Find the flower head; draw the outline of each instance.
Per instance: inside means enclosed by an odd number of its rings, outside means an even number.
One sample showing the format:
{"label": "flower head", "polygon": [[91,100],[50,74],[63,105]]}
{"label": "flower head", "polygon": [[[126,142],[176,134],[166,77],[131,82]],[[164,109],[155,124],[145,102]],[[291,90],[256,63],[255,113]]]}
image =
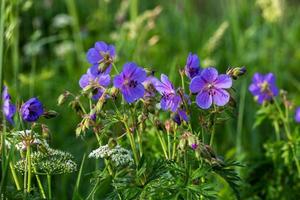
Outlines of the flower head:
{"label": "flower head", "polygon": [[194,151],[195,150],[197,149],[199,145],[197,143],[193,143],[192,145],[191,143],[191,147]]}
{"label": "flower head", "polygon": [[226,105],[229,101],[230,99],[230,95],[225,89],[231,88],[232,84],[232,80],[230,76],[224,74],[218,75],[218,73],[216,69],[211,67],[204,69],[203,70],[200,75],[193,78],[190,84],[190,89],[192,93],[198,93],[196,98],[196,102],[199,107],[203,109],[207,109],[211,107],[212,103],[213,103],[218,106],[222,106]]}
{"label": "flower head", "polygon": [[180,95],[177,94],[175,89],[173,85],[170,81],[166,75],[162,74],[161,77],[161,82],[159,81],[158,80],[155,84],[156,91],[157,90],[162,96],[160,103],[161,107],[163,110],[171,110],[172,112],[176,112],[182,101]]}
{"label": "flower head", "polygon": [[133,159],[130,151],[126,149],[121,147],[122,146],[116,145],[116,146],[111,148],[108,144],[107,145],[101,146],[98,148],[94,150],[89,154],[89,158],[93,158],[92,157],[97,159],[99,158],[103,158],[110,159],[114,165],[119,166],[130,165],[133,163]]}
{"label": "flower head", "polygon": [[94,89],[92,98],[95,100],[97,100],[102,96],[104,88],[108,86],[110,83],[110,77],[108,74],[104,74],[94,75],[88,70],[86,74],[82,75],[82,76],[79,81],[79,84],[82,89],[84,89],[89,86],[93,88]]}
{"label": "flower head", "polygon": [[185,69],[185,73],[187,77],[188,76],[191,79],[198,75],[200,75],[201,72],[200,63],[198,56],[195,54],[189,53],[188,57],[187,58]]}
{"label": "flower head", "polygon": [[7,121],[9,121],[12,125],[13,123],[13,117],[16,112],[16,107],[11,102],[11,97],[8,92],[8,90],[6,86],[4,86],[2,94],[2,99],[3,103],[2,107],[5,118],[6,116]]}
{"label": "flower head", "polygon": [[37,120],[44,112],[43,106],[41,102],[36,98],[34,97],[25,102],[21,107],[20,111],[23,119],[24,120],[28,122],[33,122]]}
{"label": "flower head", "polygon": [[275,79],[275,75],[274,77],[273,73],[269,73],[265,75],[263,75],[259,73],[255,73],[252,79],[252,83],[249,87],[249,91],[257,98],[258,103],[261,104],[265,101],[269,101],[274,97],[278,95],[278,89],[276,86]]}
{"label": "flower head", "polygon": [[145,92],[144,86],[143,86],[142,82],[144,82],[146,78],[147,75],[145,70],[139,67],[134,63],[133,62],[129,62],[124,64],[122,72],[114,78],[114,86],[119,89],[123,95],[124,99],[129,103],[131,103],[143,97]]}
{"label": "flower head", "polygon": [[300,107],[297,107],[295,114],[295,121],[298,123],[300,123]]}
{"label": "flower head", "polygon": [[[53,175],[71,173],[77,170],[77,165],[74,161],[74,158],[70,153],[48,147],[45,147],[45,152],[41,151],[36,151],[30,154],[32,163],[31,163],[34,168],[32,168],[33,172],[33,173],[46,174]],[[26,165],[26,159],[20,159],[15,165],[15,167],[18,171],[23,172],[27,170]]]}
{"label": "flower head", "polygon": [[111,67],[111,62],[112,64],[114,57],[115,59],[115,48],[113,45],[109,45],[104,42],[100,41],[95,43],[94,47],[89,49],[86,56],[89,63],[93,65],[92,66],[90,69],[92,74],[97,75],[100,73],[104,73],[106,74],[110,73]]}

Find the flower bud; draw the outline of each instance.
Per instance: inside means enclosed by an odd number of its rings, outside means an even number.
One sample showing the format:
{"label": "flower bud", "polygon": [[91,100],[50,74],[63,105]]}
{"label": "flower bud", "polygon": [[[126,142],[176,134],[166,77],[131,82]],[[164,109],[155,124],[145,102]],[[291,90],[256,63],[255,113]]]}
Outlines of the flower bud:
{"label": "flower bud", "polygon": [[170,120],[167,120],[165,123],[165,128],[167,132],[171,132],[171,129],[172,125],[171,127],[172,124]]}
{"label": "flower bud", "polygon": [[41,124],[42,134],[43,138],[49,138],[49,134],[50,132],[48,126],[44,124]]}
{"label": "flower bud", "polygon": [[112,98],[115,99],[116,99],[117,96],[119,92],[119,89],[118,89],[114,87],[111,89],[110,89],[109,93]]}
{"label": "flower bud", "polygon": [[48,110],[50,111],[45,111],[43,114],[43,116],[47,119],[55,118],[58,114],[57,112],[53,110]]}
{"label": "flower bud", "polygon": [[236,67],[232,68],[228,68],[228,69],[226,73],[226,74],[230,76],[235,80],[239,77],[245,74],[247,70],[246,69],[245,67]]}
{"label": "flower bud", "polygon": [[65,104],[64,103],[70,94],[70,92],[66,91],[64,93],[59,96],[57,100],[58,104],[59,105]]}

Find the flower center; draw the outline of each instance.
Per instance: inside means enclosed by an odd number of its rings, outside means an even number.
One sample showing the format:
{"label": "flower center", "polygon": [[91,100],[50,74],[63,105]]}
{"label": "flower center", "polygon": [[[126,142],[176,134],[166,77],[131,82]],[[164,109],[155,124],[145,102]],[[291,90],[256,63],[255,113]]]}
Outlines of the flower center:
{"label": "flower center", "polygon": [[209,83],[206,85],[205,91],[206,90],[210,96],[214,96],[216,93],[217,92],[213,89],[215,88],[213,84]]}
{"label": "flower center", "polygon": [[266,81],[265,81],[259,85],[261,90],[261,92],[268,92],[269,90],[269,83]]}
{"label": "flower center", "polygon": [[138,84],[138,82],[134,80],[127,80],[126,79],[125,84],[132,88],[135,88]]}

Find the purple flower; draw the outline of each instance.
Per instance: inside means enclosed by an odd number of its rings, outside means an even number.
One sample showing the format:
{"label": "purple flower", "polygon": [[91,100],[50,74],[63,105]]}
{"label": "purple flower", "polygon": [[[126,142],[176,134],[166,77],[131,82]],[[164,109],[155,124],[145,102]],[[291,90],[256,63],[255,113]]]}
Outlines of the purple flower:
{"label": "purple flower", "polygon": [[13,119],[14,114],[16,113],[16,109],[15,104],[14,106],[11,102],[11,97],[8,92],[8,90],[6,86],[4,86],[2,94],[3,108],[2,106],[3,112],[3,113],[9,123],[14,124]]}
{"label": "purple flower", "polygon": [[189,53],[188,57],[187,58],[185,69],[185,72],[186,76],[190,78],[191,79],[198,75],[200,75],[201,72],[200,63],[198,56],[195,54]]}
{"label": "purple flower", "polygon": [[300,107],[297,107],[295,114],[295,121],[298,123],[300,123]]}
{"label": "purple flower", "polygon": [[110,76],[107,74],[101,74],[96,76],[94,75],[88,70],[86,74],[82,75],[82,76],[79,81],[79,84],[82,89],[87,88],[85,87],[90,86],[94,88],[93,95],[92,99],[97,100],[102,96],[104,88],[108,86],[110,83]]}
{"label": "purple flower", "polygon": [[[91,73],[94,75],[98,75],[99,73],[103,73],[107,74],[110,73],[111,67],[111,62],[112,64],[114,57],[115,59],[115,48],[113,45],[109,45],[102,41],[100,41],[95,43],[94,48],[90,48],[88,51],[86,56],[89,63],[93,65],[92,66],[90,69]],[[101,64],[104,64],[104,66],[99,65]]]}
{"label": "purple flower", "polygon": [[24,121],[30,122],[34,122],[34,121],[38,120],[38,119],[44,112],[42,103],[36,98],[35,97],[30,99],[23,104],[20,109],[21,115]]}
{"label": "purple flower", "polygon": [[199,145],[197,143],[193,143],[192,145],[191,143],[191,147],[194,151],[195,150],[197,149]]}
{"label": "purple flower", "polygon": [[224,74],[218,75],[218,73],[216,69],[211,67],[208,68],[204,69],[203,70],[200,75],[193,78],[190,84],[190,89],[192,93],[198,93],[196,97],[196,102],[199,107],[203,109],[207,109],[211,107],[212,103],[213,103],[218,106],[223,106],[228,103],[230,99],[230,95],[225,89],[231,88],[232,84],[232,80],[230,76]]}
{"label": "purple flower", "polygon": [[96,121],[96,116],[97,118],[96,113],[93,113],[89,115],[89,116],[92,121]]}
{"label": "purple flower", "polygon": [[158,80],[155,84],[156,91],[157,90],[162,96],[160,103],[162,109],[165,110],[171,110],[172,112],[176,112],[182,101],[180,96],[177,94],[175,89],[173,85],[170,81],[166,75],[162,74],[161,77],[161,82],[159,81]]}
{"label": "purple flower", "polygon": [[182,109],[178,109],[173,118],[173,121],[177,123],[178,125],[182,125],[180,124],[184,121],[188,122],[188,117],[186,111]]}
{"label": "purple flower", "polygon": [[114,81],[114,86],[119,89],[123,95],[124,99],[129,103],[131,103],[135,101],[144,96],[145,91],[144,87],[142,83],[143,82],[145,81],[147,75],[145,70],[139,67],[134,63],[132,62],[124,63],[123,70],[119,75],[115,76]]}
{"label": "purple flower", "polygon": [[259,73],[255,73],[252,79],[252,83],[249,87],[249,91],[254,95],[257,100],[259,104],[261,104],[265,101],[269,101],[270,100],[274,97],[278,95],[278,89],[276,86],[275,80],[275,76],[271,73],[269,73],[265,75],[263,75]]}

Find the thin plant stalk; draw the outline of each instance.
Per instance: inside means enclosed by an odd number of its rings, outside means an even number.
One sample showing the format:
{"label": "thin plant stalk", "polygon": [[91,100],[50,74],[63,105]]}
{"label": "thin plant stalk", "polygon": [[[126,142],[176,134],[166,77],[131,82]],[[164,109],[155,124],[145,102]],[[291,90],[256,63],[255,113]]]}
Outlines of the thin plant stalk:
{"label": "thin plant stalk", "polygon": [[173,145],[172,152],[173,150],[172,155],[172,160],[175,160],[176,150],[176,132],[174,129],[173,140]]}
{"label": "thin plant stalk", "polygon": [[47,174],[47,180],[48,194],[48,199],[51,200],[52,198],[51,183],[51,175],[49,174]]}
{"label": "thin plant stalk", "polygon": [[26,154],[27,168],[28,177],[27,178],[27,193],[30,193],[31,187],[31,150],[30,145],[28,145]]}
{"label": "thin plant stalk", "polygon": [[19,183],[18,178],[16,174],[15,169],[12,163],[13,162],[9,162],[9,164],[12,175],[14,181],[17,189],[18,191],[21,190],[20,184]]}
{"label": "thin plant stalk", "polygon": [[125,135],[127,135],[130,142],[131,147],[133,152],[134,158],[136,165],[138,165],[139,160],[136,147],[135,142],[133,135],[130,130],[126,122],[124,120],[123,123],[126,129],[127,134]]}
{"label": "thin plant stalk", "polygon": [[37,173],[36,169],[35,168],[34,166],[33,168],[35,175],[38,185],[41,195],[43,199],[46,199],[45,191],[44,190],[40,179],[38,174]]}
{"label": "thin plant stalk", "polygon": [[168,159],[169,159],[167,151],[167,146],[164,140],[159,132],[160,131],[156,131],[157,135],[159,140],[164,154],[167,160]]}

